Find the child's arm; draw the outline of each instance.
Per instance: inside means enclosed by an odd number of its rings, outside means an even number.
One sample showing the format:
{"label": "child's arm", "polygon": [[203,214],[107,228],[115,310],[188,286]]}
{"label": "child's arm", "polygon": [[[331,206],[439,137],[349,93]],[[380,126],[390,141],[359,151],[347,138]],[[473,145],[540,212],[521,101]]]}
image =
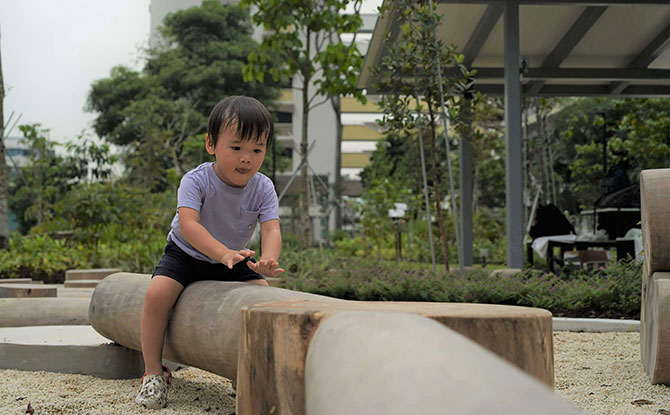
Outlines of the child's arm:
{"label": "child's arm", "polygon": [[179,207],[179,218],[180,230],[185,239],[197,250],[211,258],[218,259],[224,264],[231,268],[246,257],[255,255],[255,252],[250,250],[243,250],[239,251],[231,250],[212,236],[200,223],[200,219],[199,212],[193,209],[185,207]]}
{"label": "child's arm", "polygon": [[278,267],[278,260],[281,249],[281,234],[279,221],[275,219],[261,223],[261,229],[262,257],[257,263],[247,262],[248,266],[255,271],[261,274],[271,277],[275,277],[285,270]]}

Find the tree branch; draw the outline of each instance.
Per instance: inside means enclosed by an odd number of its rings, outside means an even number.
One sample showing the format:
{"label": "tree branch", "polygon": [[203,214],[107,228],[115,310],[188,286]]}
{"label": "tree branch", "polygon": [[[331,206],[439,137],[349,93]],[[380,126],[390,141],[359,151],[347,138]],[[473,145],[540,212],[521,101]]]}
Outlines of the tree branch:
{"label": "tree branch", "polygon": [[[325,99],[318,103],[317,104],[308,106],[308,110],[310,111],[315,108],[329,101],[329,99],[331,98],[327,97]],[[312,99],[310,99],[310,104],[312,100],[313,99],[318,95],[313,95]]]}

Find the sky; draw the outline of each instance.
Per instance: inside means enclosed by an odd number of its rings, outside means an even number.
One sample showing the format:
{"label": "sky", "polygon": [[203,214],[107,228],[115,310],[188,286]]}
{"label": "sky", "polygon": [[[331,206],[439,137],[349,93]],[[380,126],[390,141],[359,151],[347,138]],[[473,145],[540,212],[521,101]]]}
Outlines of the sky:
{"label": "sky", "polygon": [[[15,120],[21,114],[20,124],[40,123],[43,128],[50,129],[50,139],[61,142],[72,141],[85,129],[92,134],[91,122],[95,115],[83,111],[90,86],[95,80],[107,77],[114,66],[123,65],[138,69],[142,67],[139,61],[140,49],[148,43],[150,25],[149,0],[0,0],[0,50],[6,95],[4,103],[4,116],[6,124],[13,111]],[[14,128],[9,136],[21,136],[19,129]]]}
{"label": "sky", "polygon": [[[4,105],[5,124],[14,112],[13,122],[20,115],[19,124],[39,124],[50,131],[49,139],[61,142],[73,141],[85,130],[94,136],[91,124],[96,114],[83,111],[92,82],[108,77],[112,68],[118,65],[128,66],[137,70],[141,69],[141,51],[148,43],[150,27],[149,0],[0,0],[0,50],[6,94]],[[365,0],[362,12],[374,12],[381,0]],[[17,127],[8,134],[14,137],[21,135]]]}

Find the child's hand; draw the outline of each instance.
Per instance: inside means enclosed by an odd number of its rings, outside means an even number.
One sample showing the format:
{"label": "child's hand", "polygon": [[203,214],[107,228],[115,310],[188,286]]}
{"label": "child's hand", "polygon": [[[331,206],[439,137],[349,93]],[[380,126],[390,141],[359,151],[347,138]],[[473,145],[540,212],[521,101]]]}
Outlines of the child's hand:
{"label": "child's hand", "polygon": [[225,265],[230,269],[232,269],[234,265],[248,257],[255,255],[255,251],[245,249],[237,251],[230,250],[220,259],[221,263]]}
{"label": "child's hand", "polygon": [[254,263],[250,261],[247,263],[248,267],[256,272],[268,277],[274,277],[286,271],[283,269],[278,267],[278,262],[272,259],[261,258],[258,262]]}

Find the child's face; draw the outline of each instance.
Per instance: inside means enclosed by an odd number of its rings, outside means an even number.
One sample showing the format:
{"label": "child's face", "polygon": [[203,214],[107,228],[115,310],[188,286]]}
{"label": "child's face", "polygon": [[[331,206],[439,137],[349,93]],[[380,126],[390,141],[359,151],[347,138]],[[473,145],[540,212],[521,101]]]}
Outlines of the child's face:
{"label": "child's face", "polygon": [[238,138],[234,128],[228,128],[220,133],[215,147],[208,135],[206,139],[206,148],[208,153],[216,157],[214,168],[217,175],[224,183],[234,187],[244,187],[251,178],[259,169],[263,162],[266,151],[265,139],[257,141],[252,140],[242,141]]}

